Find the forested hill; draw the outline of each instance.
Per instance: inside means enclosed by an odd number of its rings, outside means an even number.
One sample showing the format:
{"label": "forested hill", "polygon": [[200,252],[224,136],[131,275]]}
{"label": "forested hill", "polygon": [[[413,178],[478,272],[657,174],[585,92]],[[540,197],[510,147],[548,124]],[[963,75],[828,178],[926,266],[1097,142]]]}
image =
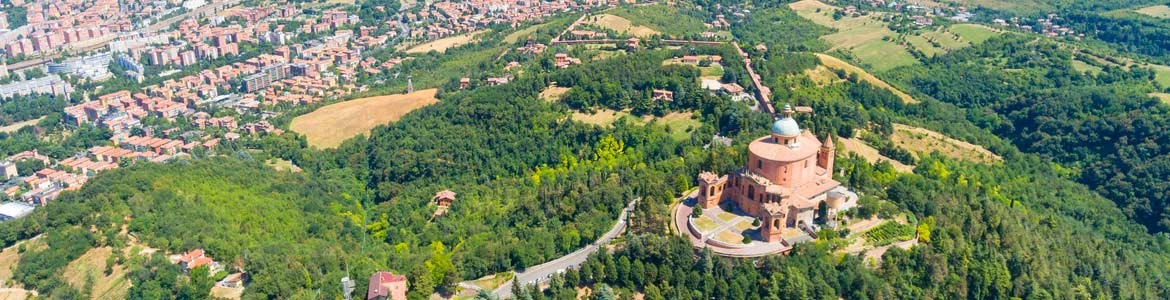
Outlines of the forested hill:
{"label": "forested hill", "polygon": [[1170,184],[1165,179],[1170,177],[1170,124],[1170,106],[1146,94],[1161,90],[1153,80],[1153,70],[1137,67],[1126,69],[1110,67],[1097,74],[1077,72],[1071,65],[1074,55],[1057,43],[1036,38],[1007,35],[979,46],[929,60],[924,66],[907,67],[889,72],[891,78],[903,82],[936,99],[971,109],[968,119],[1010,141],[1023,151],[1042,154],[1071,168],[1079,181],[1117,203],[1132,218],[1154,232],[1170,231]]}

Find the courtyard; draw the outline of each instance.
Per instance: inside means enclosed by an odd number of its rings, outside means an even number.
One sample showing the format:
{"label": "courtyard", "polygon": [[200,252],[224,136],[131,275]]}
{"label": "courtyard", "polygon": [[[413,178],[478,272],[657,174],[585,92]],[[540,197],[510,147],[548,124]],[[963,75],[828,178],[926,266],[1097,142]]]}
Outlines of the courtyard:
{"label": "courtyard", "polygon": [[[759,225],[754,217],[747,214],[732,205],[724,205],[720,207],[703,210],[696,206],[697,202],[692,194],[676,207],[674,214],[674,223],[679,232],[689,237],[696,247],[708,247],[716,254],[733,257],[754,257],[786,252],[791,249],[791,244],[814,239],[805,232],[793,228],[785,229],[782,235],[786,242],[763,242],[759,234]],[[696,208],[702,210],[701,215],[697,217],[691,217]],[[745,236],[750,237],[750,241],[745,244]]]}

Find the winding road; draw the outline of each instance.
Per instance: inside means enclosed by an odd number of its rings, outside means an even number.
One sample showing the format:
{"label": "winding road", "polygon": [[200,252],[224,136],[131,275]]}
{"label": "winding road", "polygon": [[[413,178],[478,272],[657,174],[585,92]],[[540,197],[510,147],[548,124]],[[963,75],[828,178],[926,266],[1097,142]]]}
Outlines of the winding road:
{"label": "winding road", "polygon": [[[589,256],[596,252],[622,233],[628,224],[628,216],[640,198],[637,198],[629,202],[621,212],[617,221],[610,230],[604,234],[593,243],[566,255],[536,266],[529,267],[522,271],[517,271],[515,275],[516,281],[525,284],[533,284],[545,282],[550,279],[552,275],[573,268],[577,268],[587,260]],[[491,292],[503,299],[511,297],[512,280],[501,285]],[[469,282],[462,282],[458,284],[466,288],[475,286]]]}

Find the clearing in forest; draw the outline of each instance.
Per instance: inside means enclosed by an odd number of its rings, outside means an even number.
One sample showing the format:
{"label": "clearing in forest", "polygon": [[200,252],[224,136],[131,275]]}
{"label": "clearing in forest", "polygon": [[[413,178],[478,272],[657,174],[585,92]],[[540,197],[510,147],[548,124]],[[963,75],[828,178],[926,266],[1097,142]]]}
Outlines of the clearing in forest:
{"label": "clearing in forest", "polygon": [[300,116],[291,121],[290,127],[292,131],[305,135],[310,145],[321,148],[332,148],[340,145],[343,141],[359,134],[367,133],[376,126],[396,121],[402,116],[414,110],[437,102],[436,94],[438,89],[426,89],[407,94],[399,94],[379,96],[357,99],[338,103],[322,107],[311,113]]}
{"label": "clearing in forest", "polygon": [[22,128],[27,126],[31,126],[35,125],[45,118],[43,115],[42,117],[35,119],[18,122],[11,124],[6,126],[0,127],[0,132],[5,133],[10,133],[15,132]]}
{"label": "clearing in forest", "polygon": [[1134,10],[1138,13],[1157,18],[1170,18],[1170,6],[1164,5],[1155,5]]}
{"label": "clearing in forest", "polygon": [[74,288],[82,290],[88,277],[93,278],[92,290],[88,292],[91,299],[123,299],[127,294],[131,285],[130,281],[126,278],[127,270],[124,266],[116,264],[112,267],[109,275],[105,274],[107,260],[112,254],[112,247],[103,247],[90,249],[77,259],[71,262],[62,270],[61,277]]}
{"label": "clearing in forest", "polygon": [[548,86],[539,94],[539,98],[544,101],[555,102],[560,100],[563,96],[566,93],[571,89],[567,87]]}
{"label": "clearing in forest", "polygon": [[645,26],[635,25],[629,20],[625,18],[609,14],[601,14],[599,15],[585,17],[585,23],[616,31],[620,33],[625,33],[637,37],[649,37],[660,32]]}
{"label": "clearing in forest", "polygon": [[404,52],[413,54],[422,53],[426,53],[432,50],[442,53],[447,49],[467,44],[475,41],[478,34],[487,32],[489,30],[482,30],[478,31],[451,36],[450,36],[439,39],[415,46],[409,48]]}
{"label": "clearing in forest", "polygon": [[522,40],[520,39],[526,39],[529,37],[539,29],[549,24],[550,23],[542,23],[540,24],[533,25],[524,29],[513,32],[507,35],[502,41],[509,44]]}
{"label": "clearing in forest", "polygon": [[1148,95],[1159,99],[1165,103],[1170,105],[1170,93],[1155,92],[1153,93],[1149,93]]}
{"label": "clearing in forest", "polygon": [[646,115],[639,118],[625,111],[618,111],[607,109],[602,109],[593,114],[579,112],[573,112],[571,116],[572,120],[605,127],[611,127],[615,121],[627,116],[633,119],[635,124],[644,125],[655,123],[664,126],[669,134],[677,140],[684,140],[690,137],[690,133],[699,127],[702,124],[697,120],[693,119],[694,113],[673,112],[661,117],[656,117],[652,115]]}
{"label": "clearing in forest", "polygon": [[951,138],[938,132],[922,128],[899,124],[894,124],[894,132],[890,137],[895,146],[908,150],[920,157],[936,151],[946,157],[990,164],[1002,161],[1002,157],[991,152],[981,146]]}
{"label": "clearing in forest", "polygon": [[856,153],[870,163],[877,163],[881,161],[888,161],[893,167],[896,172],[909,173],[913,172],[914,167],[882,155],[878,150],[855,138],[838,138],[837,142],[841,144],[846,151]]}
{"label": "clearing in forest", "polygon": [[832,69],[842,70],[849,74],[857,74],[863,80],[877,87],[887,89],[906,103],[918,103],[918,101],[906,93],[892,86],[862,69],[852,65],[835,57],[825,54],[817,53],[816,55],[819,59],[822,65]]}

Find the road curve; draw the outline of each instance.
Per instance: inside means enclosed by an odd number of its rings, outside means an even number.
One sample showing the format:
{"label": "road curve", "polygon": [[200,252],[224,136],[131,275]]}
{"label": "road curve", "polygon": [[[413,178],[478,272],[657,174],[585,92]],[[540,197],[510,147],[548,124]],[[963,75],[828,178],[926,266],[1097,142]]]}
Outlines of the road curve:
{"label": "road curve", "polygon": [[[541,264],[527,268],[521,272],[516,272],[516,281],[525,284],[541,283],[550,279],[552,275],[571,268],[577,268],[586,261],[588,257],[600,249],[622,233],[627,226],[629,213],[640,199],[631,200],[621,212],[617,221],[611,229],[604,234],[593,243],[566,255]],[[512,280],[501,285],[492,292],[502,299],[511,297]]]}

